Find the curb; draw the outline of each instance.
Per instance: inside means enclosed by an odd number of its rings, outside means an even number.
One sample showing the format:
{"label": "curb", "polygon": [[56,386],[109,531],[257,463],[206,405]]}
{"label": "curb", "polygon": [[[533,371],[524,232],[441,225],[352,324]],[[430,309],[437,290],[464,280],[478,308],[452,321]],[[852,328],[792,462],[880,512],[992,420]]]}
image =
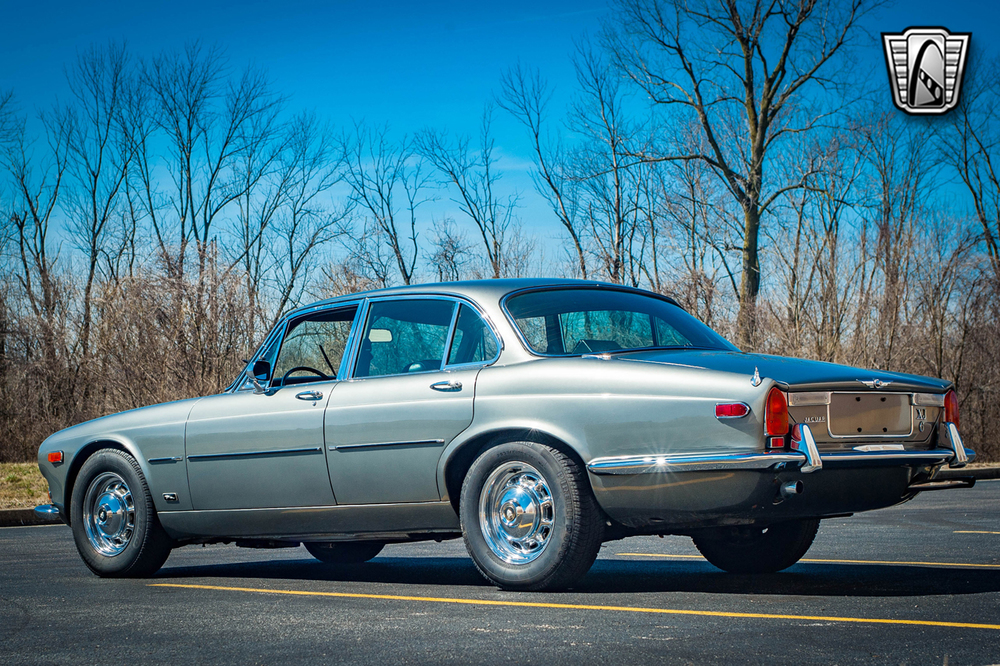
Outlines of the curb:
{"label": "curb", "polygon": [[33,508],[26,508],[24,509],[10,509],[0,510],[0,527],[32,526],[37,525],[62,524],[62,521],[57,518],[53,519],[49,519],[36,515]]}

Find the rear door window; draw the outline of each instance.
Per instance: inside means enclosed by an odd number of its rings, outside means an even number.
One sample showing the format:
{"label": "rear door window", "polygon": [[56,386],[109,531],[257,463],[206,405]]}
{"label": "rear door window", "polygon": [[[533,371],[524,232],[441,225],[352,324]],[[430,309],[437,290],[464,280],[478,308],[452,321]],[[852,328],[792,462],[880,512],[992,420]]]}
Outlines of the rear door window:
{"label": "rear door window", "polygon": [[401,299],[372,302],[361,341],[354,377],[371,377],[435,371],[441,369],[445,358],[445,345],[456,305],[453,301],[436,299]]}

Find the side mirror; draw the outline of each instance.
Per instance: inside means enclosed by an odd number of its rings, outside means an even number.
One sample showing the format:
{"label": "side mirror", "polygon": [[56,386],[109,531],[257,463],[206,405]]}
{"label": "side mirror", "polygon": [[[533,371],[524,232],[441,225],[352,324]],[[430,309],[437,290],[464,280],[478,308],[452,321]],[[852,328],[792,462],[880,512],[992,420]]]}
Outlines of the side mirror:
{"label": "side mirror", "polygon": [[265,393],[266,389],[265,384],[269,379],[271,372],[270,362],[262,359],[255,361],[249,374],[249,378],[254,386],[254,392],[258,394]]}

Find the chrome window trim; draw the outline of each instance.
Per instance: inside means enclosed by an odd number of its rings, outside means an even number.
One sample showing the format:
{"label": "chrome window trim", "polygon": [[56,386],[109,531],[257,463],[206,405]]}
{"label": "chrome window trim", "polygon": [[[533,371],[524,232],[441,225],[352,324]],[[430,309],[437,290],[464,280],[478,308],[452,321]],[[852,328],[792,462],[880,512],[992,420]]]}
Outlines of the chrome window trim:
{"label": "chrome window trim", "polygon": [[[538,358],[577,358],[587,356],[595,357],[599,355],[592,352],[576,354],[549,354],[535,351],[527,341],[516,321],[507,307],[507,301],[512,297],[535,292],[574,290],[600,290],[635,294],[659,299],[679,308],[683,312],[688,312],[672,298],[653,292],[621,285],[610,286],[603,283],[537,286],[524,288],[509,292],[500,299],[500,308],[521,344],[524,350],[531,355]],[[648,350],[664,349],[667,347],[648,347],[619,351],[628,352],[636,352]],[[734,350],[717,349],[711,351],[740,351],[733,345]],[[721,334],[715,333],[721,338]]]}
{"label": "chrome window trim", "polygon": [[494,363],[499,359],[503,348],[502,342],[488,318],[479,310],[475,307],[469,308],[485,323],[488,330],[493,335],[497,347],[497,351],[491,359],[480,361],[474,361],[463,363],[448,363],[447,359],[450,354],[451,348],[454,343],[454,333],[461,310],[461,305],[466,304],[465,302],[460,302],[455,312],[451,330],[449,334],[448,342],[445,353],[445,362],[441,369],[446,370],[453,370],[469,369],[477,367],[485,367]]}
{"label": "chrome window trim", "polygon": [[[358,307],[348,339],[348,344],[345,348],[344,357],[341,361],[337,378],[298,383],[294,386],[301,386],[334,381],[340,381],[341,373],[354,333],[358,314],[366,299],[348,300],[335,303],[315,306],[300,310],[294,310],[286,315],[276,324],[251,356],[249,361],[240,373],[223,393],[237,393],[251,391],[253,387],[247,378],[247,372],[268,348],[279,334],[282,339],[275,357],[280,355],[288,325],[290,321],[317,312],[329,310],[335,310],[354,306]],[[264,395],[272,395],[279,387],[268,387]]]}
{"label": "chrome window trim", "polygon": [[[343,377],[345,381],[353,381],[428,374],[475,367],[485,367],[498,361],[504,349],[504,342],[490,318],[476,302],[464,296],[434,292],[407,294],[393,294],[365,298],[363,318],[359,320],[358,329],[352,329],[352,338],[357,337],[352,348],[349,368],[351,372]],[[441,369],[407,373],[398,373],[368,377],[356,377],[356,363],[363,331],[367,326],[371,305],[378,302],[401,300],[441,300],[453,302],[454,309],[445,342]],[[497,341],[497,351],[493,358],[486,361],[463,364],[448,364],[447,359],[453,339],[454,331],[461,303],[469,306],[483,320]]]}

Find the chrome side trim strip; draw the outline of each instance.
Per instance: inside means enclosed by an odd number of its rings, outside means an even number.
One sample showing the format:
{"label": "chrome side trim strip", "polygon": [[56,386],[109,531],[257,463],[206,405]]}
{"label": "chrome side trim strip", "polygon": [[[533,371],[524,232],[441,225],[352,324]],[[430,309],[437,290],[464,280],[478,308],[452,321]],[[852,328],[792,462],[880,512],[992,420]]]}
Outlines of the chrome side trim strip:
{"label": "chrome side trim strip", "polygon": [[173,457],[166,457],[150,458],[146,461],[151,464],[170,462],[178,462],[183,461],[183,456],[175,456]]}
{"label": "chrome side trim strip", "polygon": [[310,447],[309,448],[279,449],[255,451],[203,454],[188,455],[186,459],[191,460],[211,459],[260,456],[294,454],[299,453],[322,452],[322,447]]}
{"label": "chrome side trim strip", "polygon": [[351,450],[388,447],[410,447],[433,446],[439,446],[445,443],[445,439],[431,439],[427,440],[422,440],[375,443],[350,444],[329,446],[329,451],[346,450]]}
{"label": "chrome side trim strip", "polygon": [[654,456],[621,456],[594,458],[587,466],[589,471],[597,475],[608,475],[704,471],[744,469],[767,469],[779,463],[800,463],[804,461],[804,455],[797,453],[772,453],[755,452],[751,453],[669,454]]}

